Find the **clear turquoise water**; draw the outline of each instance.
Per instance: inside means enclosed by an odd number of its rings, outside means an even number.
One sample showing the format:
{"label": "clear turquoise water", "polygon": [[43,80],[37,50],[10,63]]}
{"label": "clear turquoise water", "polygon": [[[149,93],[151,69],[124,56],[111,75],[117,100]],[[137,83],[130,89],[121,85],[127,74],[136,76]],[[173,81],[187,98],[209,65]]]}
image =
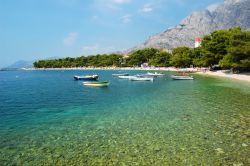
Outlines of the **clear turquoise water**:
{"label": "clear turquoise water", "polygon": [[[250,165],[250,86],[246,83],[216,78],[205,77],[197,75],[195,81],[174,81],[170,79],[171,73],[166,72],[166,77],[160,78],[153,82],[133,82],[126,80],[120,80],[110,75],[116,71],[9,71],[0,73],[0,165]],[[84,87],[80,81],[74,81],[72,76],[76,74],[88,74],[99,74],[102,80],[109,80],[112,84],[107,88],[98,88]],[[134,70],[130,73],[139,73]]]}

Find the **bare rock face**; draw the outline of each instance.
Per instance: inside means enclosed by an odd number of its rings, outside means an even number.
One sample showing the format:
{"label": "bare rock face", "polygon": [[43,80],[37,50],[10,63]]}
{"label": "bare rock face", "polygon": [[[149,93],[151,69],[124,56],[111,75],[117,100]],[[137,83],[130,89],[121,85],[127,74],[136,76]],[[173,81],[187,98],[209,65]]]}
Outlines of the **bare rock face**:
{"label": "bare rock face", "polygon": [[149,48],[149,47],[161,49],[166,48],[164,49],[169,49],[182,46],[194,47],[194,41],[196,37],[201,37],[212,32],[213,31],[221,29],[227,29],[232,27],[239,26],[244,29],[250,29],[250,0],[224,0],[224,3],[212,10],[207,10],[199,12],[194,12],[189,16],[184,19],[181,23],[173,28],[170,28],[163,32],[156,35],[152,36],[147,40],[143,43],[127,51],[132,51],[145,48]]}

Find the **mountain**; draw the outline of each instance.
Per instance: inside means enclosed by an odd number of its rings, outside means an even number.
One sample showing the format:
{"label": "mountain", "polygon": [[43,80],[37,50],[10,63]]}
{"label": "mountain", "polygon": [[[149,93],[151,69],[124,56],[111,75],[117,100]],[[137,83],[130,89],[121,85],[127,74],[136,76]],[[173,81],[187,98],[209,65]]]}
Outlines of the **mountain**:
{"label": "mountain", "polygon": [[150,38],[143,43],[125,52],[129,52],[137,50],[150,47],[162,49],[170,49],[181,46],[194,47],[194,42],[195,38],[205,36],[203,35],[208,34],[213,31],[221,29],[227,29],[232,27],[239,26],[244,29],[250,29],[250,0],[224,0],[224,3],[212,9],[208,7],[205,11],[194,12],[189,16],[187,17],[178,25],[173,28],[170,28],[163,32],[150,37]]}
{"label": "mountain", "polygon": [[27,61],[22,60],[18,61],[7,67],[5,68],[29,68],[33,67],[33,61]]}
{"label": "mountain", "polygon": [[[33,67],[33,63],[36,61],[37,61],[39,60],[28,61],[22,60],[18,60],[20,61],[17,61],[14,63],[4,68],[13,68],[11,69],[16,68],[31,68]],[[52,60],[60,58],[56,56],[52,57],[50,57],[43,59],[46,60]]]}

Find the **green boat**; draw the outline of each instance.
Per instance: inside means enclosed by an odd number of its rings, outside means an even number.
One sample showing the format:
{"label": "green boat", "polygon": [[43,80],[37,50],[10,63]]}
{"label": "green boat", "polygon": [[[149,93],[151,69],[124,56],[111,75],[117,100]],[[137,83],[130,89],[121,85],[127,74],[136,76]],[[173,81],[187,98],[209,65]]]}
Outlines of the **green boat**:
{"label": "green boat", "polygon": [[88,82],[83,82],[83,85],[88,86],[101,87],[105,87],[109,86],[110,83],[106,81],[99,81],[101,82],[97,81],[93,82],[94,81],[86,81]]}

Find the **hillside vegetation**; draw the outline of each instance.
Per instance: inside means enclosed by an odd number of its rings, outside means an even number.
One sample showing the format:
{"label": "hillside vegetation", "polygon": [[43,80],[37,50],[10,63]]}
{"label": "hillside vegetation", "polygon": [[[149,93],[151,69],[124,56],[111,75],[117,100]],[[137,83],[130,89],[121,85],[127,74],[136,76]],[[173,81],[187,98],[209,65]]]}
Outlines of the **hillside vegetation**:
{"label": "hillside vegetation", "polygon": [[214,65],[218,65],[224,69],[230,69],[242,71],[250,71],[250,31],[242,31],[240,27],[237,27],[226,30],[219,30],[215,31],[208,35],[204,36],[201,46],[197,48],[180,47],[173,49],[172,53],[164,52],[166,51],[153,48],[146,48],[142,50],[138,50],[128,55],[127,59],[121,55],[117,54],[107,54],[91,56],[83,56],[75,58],[71,58],[69,57],[61,59],[49,60],[40,60],[34,63],[34,67],[39,68],[51,68],[74,67],[109,67],[113,66],[120,67],[126,67],[139,66],[144,63],[148,63],[150,66],[161,67],[175,66],[176,67],[190,67],[191,65],[195,67],[210,67]]}

